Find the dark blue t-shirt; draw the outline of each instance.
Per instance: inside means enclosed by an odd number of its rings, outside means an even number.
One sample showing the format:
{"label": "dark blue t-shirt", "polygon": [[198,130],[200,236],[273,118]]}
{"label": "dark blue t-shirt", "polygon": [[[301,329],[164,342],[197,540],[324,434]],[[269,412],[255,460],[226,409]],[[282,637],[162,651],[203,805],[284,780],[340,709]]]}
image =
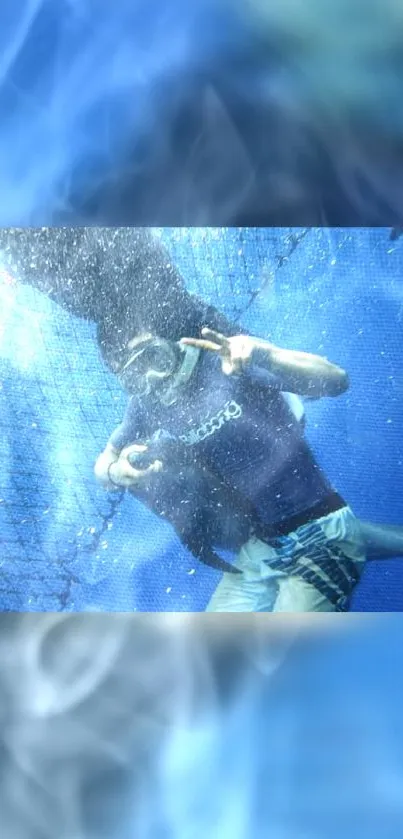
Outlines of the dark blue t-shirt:
{"label": "dark blue t-shirt", "polygon": [[110,438],[117,450],[138,440],[146,440],[161,431],[194,452],[197,460],[216,472],[253,503],[262,521],[267,524],[273,524],[306,511],[327,499],[333,489],[320,469],[303,435],[303,428],[291,409],[283,392],[284,388],[281,381],[262,368],[252,367],[239,376],[226,376],[222,373],[220,359],[212,353],[202,353],[191,380],[179,396],[176,403],[168,407],[160,403],[154,395],[140,401],[134,397],[130,401],[123,421]]}

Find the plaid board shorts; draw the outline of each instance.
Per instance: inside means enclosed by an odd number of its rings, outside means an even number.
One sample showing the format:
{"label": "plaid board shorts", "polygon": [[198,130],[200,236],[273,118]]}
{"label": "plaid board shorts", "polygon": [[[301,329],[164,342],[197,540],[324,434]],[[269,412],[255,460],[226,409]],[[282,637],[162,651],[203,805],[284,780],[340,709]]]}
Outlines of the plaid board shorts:
{"label": "plaid board shorts", "polygon": [[242,574],[224,574],[207,606],[206,612],[324,612],[347,611],[352,591],[360,577],[366,560],[366,552],[358,521],[350,508],[346,506],[328,515],[298,527],[294,532],[265,541],[252,536],[240,550],[235,566],[241,570]]}

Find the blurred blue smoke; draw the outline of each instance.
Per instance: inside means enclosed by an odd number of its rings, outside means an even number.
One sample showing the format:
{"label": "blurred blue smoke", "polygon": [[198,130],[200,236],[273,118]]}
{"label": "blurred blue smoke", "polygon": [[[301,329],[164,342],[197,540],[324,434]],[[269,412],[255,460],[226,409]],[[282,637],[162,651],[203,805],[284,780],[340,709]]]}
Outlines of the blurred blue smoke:
{"label": "blurred blue smoke", "polygon": [[[56,619],[52,615],[2,616],[0,637],[2,718],[0,737],[4,751],[0,800],[3,839],[52,839],[55,835],[85,839],[202,839],[207,836],[223,839],[317,839],[324,836],[328,839],[401,839],[403,824],[403,737],[401,657],[402,617],[322,617],[317,621],[279,621],[263,616],[227,616],[179,616],[169,624],[160,616],[85,615]],[[256,647],[270,654],[286,639],[293,642],[270,675],[256,666]],[[224,673],[232,685],[223,693]]]}
{"label": "blurred blue smoke", "polygon": [[107,224],[211,224],[246,223],[323,223],[386,223],[400,217],[402,112],[400,106],[403,21],[397,0],[331,4],[310,0],[306,3],[215,0],[131,0],[22,0],[17,4],[4,0],[0,10],[0,181],[2,188],[0,224],[37,225],[97,221]]}
{"label": "blurred blue smoke", "polygon": [[166,3],[161,0],[122,0],[118,3],[89,0],[26,0],[20,4],[3,3],[0,13],[0,112],[2,126],[0,142],[2,200],[1,224],[20,225],[49,221],[53,213],[67,211],[72,185],[81,192],[94,188],[127,149],[127,143],[148,143],[157,132],[167,108],[172,108],[175,95],[171,80],[185,87],[202,62],[209,61],[229,35],[228,23],[221,21],[221,3],[197,0],[190,5],[182,0]]}

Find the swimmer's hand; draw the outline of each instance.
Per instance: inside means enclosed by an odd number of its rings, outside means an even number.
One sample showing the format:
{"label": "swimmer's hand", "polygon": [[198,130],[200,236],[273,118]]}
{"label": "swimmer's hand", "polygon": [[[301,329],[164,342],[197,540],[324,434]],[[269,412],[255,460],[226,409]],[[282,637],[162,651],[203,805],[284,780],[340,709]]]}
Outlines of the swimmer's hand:
{"label": "swimmer's hand", "polygon": [[232,375],[240,374],[245,367],[252,362],[252,356],[256,346],[256,340],[250,336],[242,335],[233,336],[229,338],[215,331],[208,328],[204,328],[201,333],[202,339],[186,338],[181,338],[181,344],[191,346],[202,350],[216,352],[221,358],[222,370],[225,375]]}
{"label": "swimmer's hand", "polygon": [[220,354],[223,372],[228,375],[241,373],[248,365],[253,364],[267,370],[276,377],[281,386],[281,390],[308,398],[335,397],[344,393],[349,387],[348,373],[340,367],[317,355],[309,353],[280,348],[264,340],[244,335],[233,336],[229,338],[205,327],[202,331],[202,339],[182,338],[181,343]]}
{"label": "swimmer's hand", "polygon": [[103,453],[99,456],[94,469],[95,475],[100,483],[108,490],[127,489],[134,486],[138,486],[146,482],[149,477],[161,471],[163,467],[161,460],[156,460],[150,464],[147,468],[141,469],[137,469],[130,464],[130,455],[135,454],[144,454],[147,450],[147,446],[139,444],[134,444],[126,447],[119,452],[112,446],[108,444]]}

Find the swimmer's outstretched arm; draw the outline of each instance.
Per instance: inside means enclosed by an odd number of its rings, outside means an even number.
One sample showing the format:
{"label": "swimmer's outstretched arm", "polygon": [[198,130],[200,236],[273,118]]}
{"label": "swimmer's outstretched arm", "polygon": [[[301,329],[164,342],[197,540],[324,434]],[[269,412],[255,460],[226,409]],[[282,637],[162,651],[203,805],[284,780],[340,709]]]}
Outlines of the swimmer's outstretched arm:
{"label": "swimmer's outstretched arm", "polygon": [[393,525],[375,524],[371,522],[360,521],[359,523],[362,537],[366,547],[367,558],[372,559],[391,558],[403,556],[403,526]]}
{"label": "swimmer's outstretched arm", "polygon": [[221,357],[223,372],[228,375],[240,373],[247,366],[253,364],[265,368],[281,382],[281,389],[304,397],[317,398],[325,396],[337,396],[345,392],[349,386],[348,374],[343,369],[320,356],[308,353],[280,348],[264,340],[244,335],[240,335],[229,338],[210,329],[202,329],[202,339],[183,338],[181,343],[194,346],[200,349],[218,353]]}

